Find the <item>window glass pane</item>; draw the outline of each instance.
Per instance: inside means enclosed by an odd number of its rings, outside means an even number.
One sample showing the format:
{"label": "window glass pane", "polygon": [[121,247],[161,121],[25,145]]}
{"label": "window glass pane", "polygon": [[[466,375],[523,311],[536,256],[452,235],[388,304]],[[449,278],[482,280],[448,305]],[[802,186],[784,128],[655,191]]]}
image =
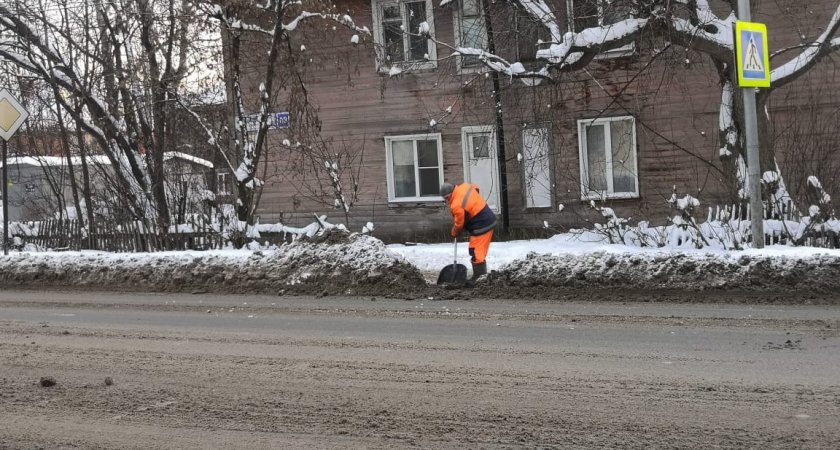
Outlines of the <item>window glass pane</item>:
{"label": "window glass pane", "polygon": [[550,162],[549,153],[548,130],[543,128],[523,130],[524,174],[526,201],[526,207],[530,208],[539,207],[551,207],[551,201]]}
{"label": "window glass pane", "polygon": [[419,167],[433,167],[436,169],[438,166],[438,157],[437,140],[421,140],[417,141],[418,155],[418,163]]}
{"label": "window glass pane", "polygon": [[401,22],[395,22],[386,22],[383,24],[384,36],[384,49],[386,57],[386,61],[391,62],[400,62],[405,60],[404,51],[404,37],[401,28]]}
{"label": "window glass pane", "polygon": [[587,187],[589,191],[600,191],[602,192],[607,190],[606,173],[605,142],[604,125],[591,125],[586,127],[586,155],[588,167],[588,185]]}
{"label": "window glass pane", "polygon": [[415,177],[413,147],[413,141],[393,141],[391,145],[392,149],[392,155],[394,179],[394,191],[396,197],[413,197],[416,195],[415,186]]}
{"label": "window glass pane", "polygon": [[483,158],[490,158],[489,149],[489,134],[477,134],[473,135],[471,140],[473,157],[474,159]]}
{"label": "window glass pane", "polygon": [[[461,29],[462,33],[461,40],[461,46],[482,49],[484,40],[483,37],[483,21],[480,17],[462,18]],[[464,56],[462,59],[462,66],[473,66],[478,65],[479,61],[477,56]]]}
{"label": "window glass pane", "polygon": [[399,4],[393,4],[391,5],[387,5],[383,7],[383,16],[384,20],[401,20]]}
{"label": "window glass pane", "polygon": [[410,60],[424,60],[428,52],[428,42],[426,38],[417,35],[421,23],[427,21],[426,12],[426,5],[424,0],[420,2],[411,2],[406,4],[406,8],[408,16],[408,29],[410,33],[415,34],[409,36],[409,54]]}
{"label": "window glass pane", "polygon": [[472,16],[479,15],[479,0],[462,0],[462,12],[464,16]]}
{"label": "window glass pane", "polygon": [[420,183],[420,196],[439,196],[439,189],[441,181],[439,178],[439,171],[437,167],[433,168],[419,169]]}
{"label": "window glass pane", "polygon": [[415,174],[413,166],[395,166],[394,171],[394,180],[395,184],[394,189],[396,197],[415,197]]}
{"label": "window glass pane", "polygon": [[464,18],[462,21],[462,46],[482,49],[483,39],[483,20],[479,17],[473,17],[471,18]]}
{"label": "window glass pane", "polygon": [[534,61],[536,58],[537,45],[540,40],[544,42],[551,41],[550,36],[547,28],[535,18],[526,11],[516,10],[516,41],[518,54],[520,61]]}
{"label": "window glass pane", "polygon": [[392,156],[395,165],[414,165],[413,148],[413,141],[409,140],[401,140],[399,141],[392,141],[391,145],[392,149]]}
{"label": "window glass pane", "polygon": [[631,120],[623,120],[619,121],[614,121],[610,123],[613,182],[613,192],[635,192],[636,188],[635,178],[636,172],[633,142],[632,135],[633,129]]}
{"label": "window glass pane", "polygon": [[574,26],[574,31],[578,32],[584,29],[599,26],[598,8],[598,4],[596,0],[573,0]]}
{"label": "window glass pane", "polygon": [[631,5],[629,1],[625,0],[602,0],[601,8],[602,12],[602,24],[607,25],[614,24],[620,21],[631,17]]}

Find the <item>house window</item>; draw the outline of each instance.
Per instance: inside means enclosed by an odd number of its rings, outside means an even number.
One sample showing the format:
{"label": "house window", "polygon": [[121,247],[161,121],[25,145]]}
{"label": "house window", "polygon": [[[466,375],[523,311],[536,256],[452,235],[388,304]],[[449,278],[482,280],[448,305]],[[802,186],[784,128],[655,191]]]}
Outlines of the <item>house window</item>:
{"label": "house window", "polygon": [[537,60],[536,56],[539,42],[551,42],[551,37],[548,28],[538,19],[528,12],[517,7],[514,11],[514,28],[516,33],[515,38],[517,50],[517,54],[519,61],[525,63],[532,62]]}
{"label": "house window", "polygon": [[386,69],[394,65],[415,68],[436,68],[436,52],[434,42],[421,35],[421,24],[425,22],[429,27],[429,32],[434,35],[432,4],[431,0],[410,1],[406,0],[397,1],[393,0],[372,0],[374,15],[374,38],[377,45],[377,56],[380,69]]}
{"label": "house window", "polygon": [[441,135],[437,133],[419,135],[385,136],[386,152],[387,174],[389,201],[440,201],[439,187],[443,179],[442,150]]}
{"label": "house window", "polygon": [[523,172],[526,208],[542,208],[551,207],[551,191],[550,162],[548,132],[547,128],[531,128],[523,130]]}
{"label": "house window", "polygon": [[639,196],[636,144],[635,118],[629,117],[620,117],[578,120],[582,199],[613,198],[635,198]]}
{"label": "house window", "polygon": [[[568,0],[569,24],[570,31],[579,32],[587,28],[600,27],[608,27],[623,20],[633,17],[632,0]],[[606,51],[598,55],[599,58],[608,58],[628,55],[633,53],[635,46],[632,42],[624,46]]]}
{"label": "house window", "polygon": [[[485,26],[485,20],[482,13],[481,0],[460,0],[455,23],[459,46],[468,48],[483,49],[487,48],[487,36]],[[473,55],[467,55],[459,57],[459,62],[461,70],[468,69],[480,68],[482,65],[477,56]]]}
{"label": "house window", "polygon": [[231,194],[230,185],[230,173],[225,172],[221,173],[217,173],[217,193],[220,195],[227,195]]}
{"label": "house window", "polygon": [[471,159],[481,159],[490,157],[491,133],[472,133],[467,136],[471,145],[470,148],[471,155],[470,156]]}

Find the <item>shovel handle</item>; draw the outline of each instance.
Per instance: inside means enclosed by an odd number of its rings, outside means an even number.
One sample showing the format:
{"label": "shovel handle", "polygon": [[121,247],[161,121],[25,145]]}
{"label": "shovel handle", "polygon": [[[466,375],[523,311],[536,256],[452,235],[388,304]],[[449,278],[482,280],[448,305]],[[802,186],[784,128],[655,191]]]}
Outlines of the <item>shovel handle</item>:
{"label": "shovel handle", "polygon": [[457,238],[455,238],[453,239],[454,245],[454,260],[453,265],[457,264]]}

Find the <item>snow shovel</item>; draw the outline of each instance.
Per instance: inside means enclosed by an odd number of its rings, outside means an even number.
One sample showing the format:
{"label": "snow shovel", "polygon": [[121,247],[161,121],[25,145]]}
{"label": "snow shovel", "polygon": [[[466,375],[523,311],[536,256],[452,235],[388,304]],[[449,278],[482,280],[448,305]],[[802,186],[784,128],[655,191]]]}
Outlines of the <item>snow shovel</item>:
{"label": "snow shovel", "polygon": [[453,264],[447,266],[442,269],[437,280],[437,285],[463,285],[466,283],[467,275],[467,269],[465,265],[457,263],[457,237],[454,240],[454,259]]}

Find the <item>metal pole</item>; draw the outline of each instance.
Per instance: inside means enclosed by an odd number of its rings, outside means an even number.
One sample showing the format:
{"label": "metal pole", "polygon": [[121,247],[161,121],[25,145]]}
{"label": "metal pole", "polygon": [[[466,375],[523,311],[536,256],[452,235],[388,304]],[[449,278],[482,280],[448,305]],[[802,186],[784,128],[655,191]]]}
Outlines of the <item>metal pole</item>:
{"label": "metal pole", "polygon": [[[750,207],[752,240],[753,248],[764,248],[763,218],[763,206],[761,196],[761,178],[757,124],[757,118],[755,92],[756,88],[748,87],[743,89],[744,118],[745,122],[748,175],[748,180],[750,191]],[[742,21],[751,21],[750,0],[738,0],[738,19]],[[736,59],[740,56],[736,54]]]}
{"label": "metal pole", "polygon": [[2,145],[2,161],[3,165],[2,170],[2,188],[3,210],[3,246],[4,256],[8,256],[8,230],[9,226],[8,203],[8,189],[7,166],[7,143],[5,139],[0,138],[0,145]]}

